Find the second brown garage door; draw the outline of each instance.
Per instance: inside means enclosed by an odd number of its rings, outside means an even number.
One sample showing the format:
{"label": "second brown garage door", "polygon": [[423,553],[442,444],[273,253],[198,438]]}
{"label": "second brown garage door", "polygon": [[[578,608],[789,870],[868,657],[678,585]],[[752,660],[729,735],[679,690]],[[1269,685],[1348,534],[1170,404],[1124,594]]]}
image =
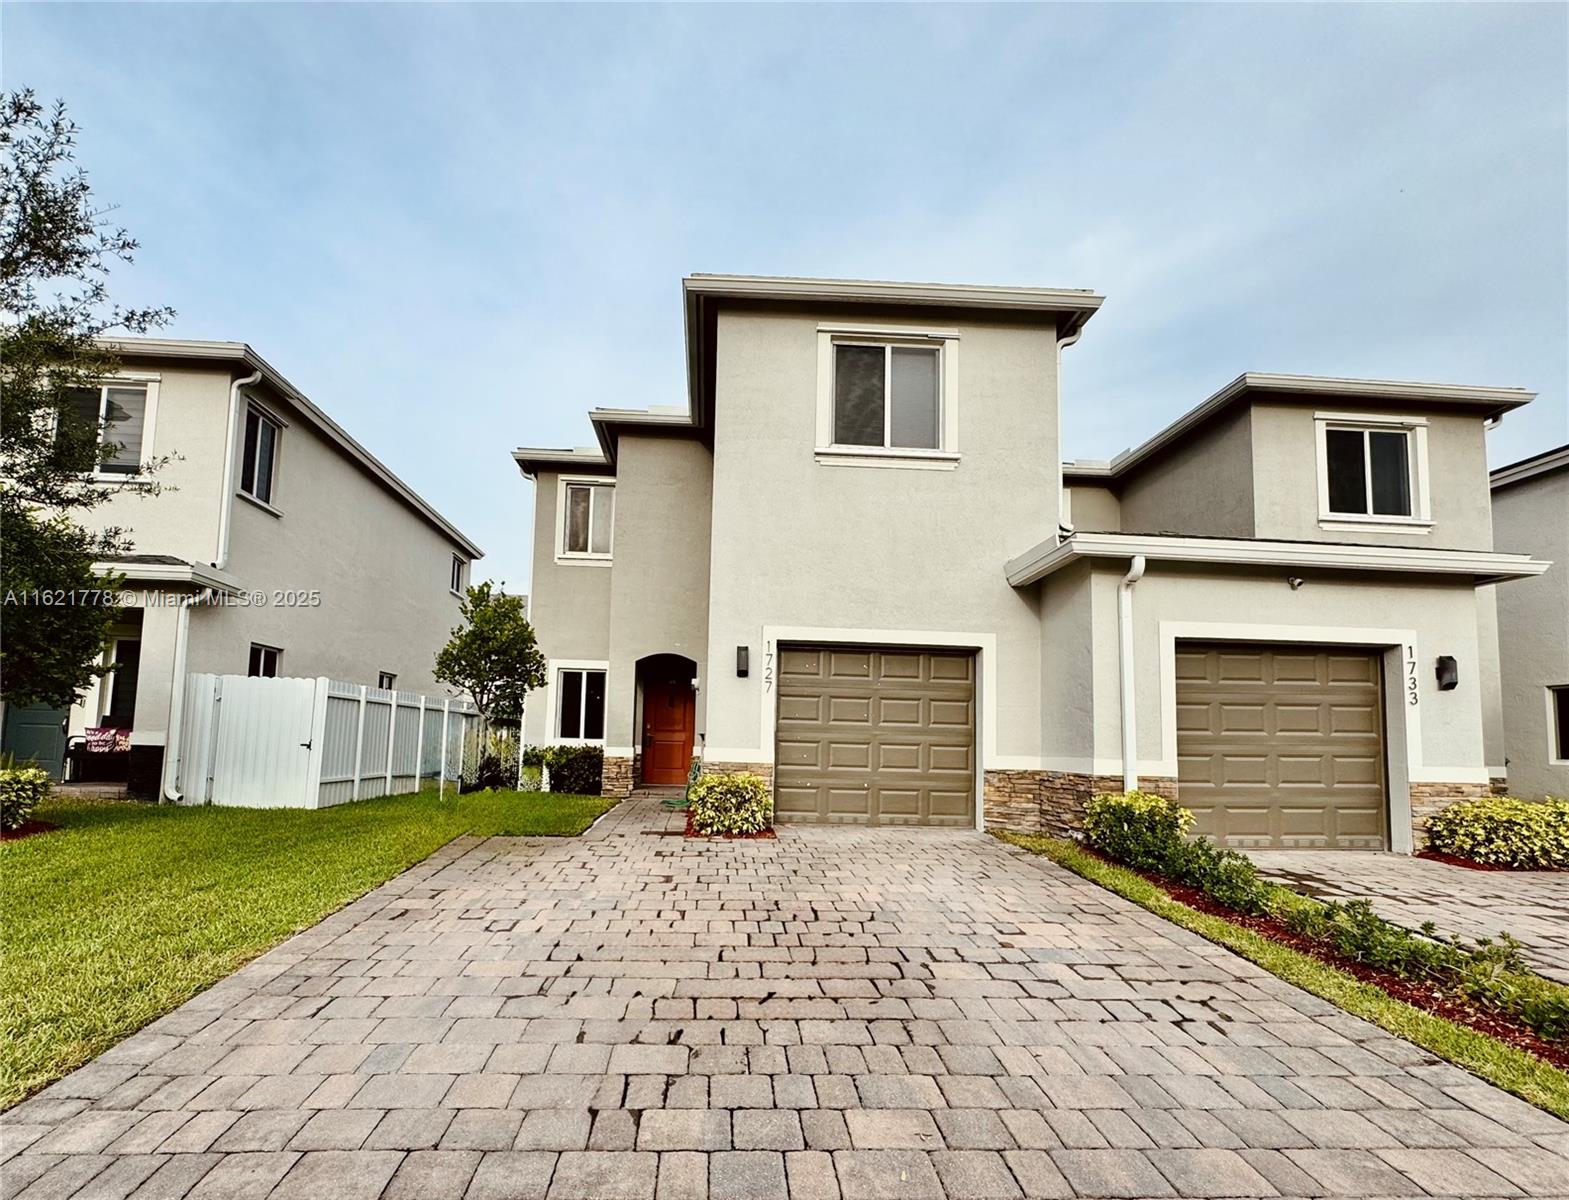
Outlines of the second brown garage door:
{"label": "second brown garage door", "polygon": [[975,810],[975,657],[968,652],[792,645],[780,646],[776,751],[775,808],[780,820],[873,824],[973,826]]}
{"label": "second brown garage door", "polygon": [[1178,642],[1176,657],[1178,784],[1180,802],[1196,814],[1196,831],[1228,846],[1379,849],[1386,845],[1386,799],[1381,691],[1381,654],[1362,649]]}

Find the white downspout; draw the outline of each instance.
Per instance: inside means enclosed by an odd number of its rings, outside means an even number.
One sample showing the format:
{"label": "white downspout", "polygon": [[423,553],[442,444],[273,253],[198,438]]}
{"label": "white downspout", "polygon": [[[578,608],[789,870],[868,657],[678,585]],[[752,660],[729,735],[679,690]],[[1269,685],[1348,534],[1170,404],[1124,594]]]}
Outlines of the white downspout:
{"label": "white downspout", "polygon": [[1133,621],[1133,587],[1143,577],[1146,567],[1145,555],[1137,555],[1132,558],[1129,570],[1119,585],[1118,604],[1121,730],[1124,791],[1138,791],[1135,696]]}
{"label": "white downspout", "polygon": [[177,614],[171,680],[171,693],[169,715],[169,726],[166,737],[162,776],[162,797],[172,803],[182,803],[183,793],[176,788],[182,743],[184,683],[191,606],[204,600],[208,594],[205,590],[181,600]]}
{"label": "white downspout", "polygon": [[1063,408],[1061,380],[1061,369],[1062,351],[1080,341],[1083,331],[1082,326],[1069,336],[1057,338],[1055,394],[1057,444],[1054,459],[1054,477],[1058,518],[1057,529],[1059,540],[1073,532],[1071,521],[1064,519],[1063,451],[1062,436],[1062,416]]}
{"label": "white downspout", "polygon": [[253,385],[261,380],[262,372],[258,370],[251,375],[235,380],[231,386],[219,521],[216,558],[211,565],[220,570],[226,569],[229,555],[231,519],[234,498],[238,432],[240,424],[240,408],[243,403],[242,389]]}

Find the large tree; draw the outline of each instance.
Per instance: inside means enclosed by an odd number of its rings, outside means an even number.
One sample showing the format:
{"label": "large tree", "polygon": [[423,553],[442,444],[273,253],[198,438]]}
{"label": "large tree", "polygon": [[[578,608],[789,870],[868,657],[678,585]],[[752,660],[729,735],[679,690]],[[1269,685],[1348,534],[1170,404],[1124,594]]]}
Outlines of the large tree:
{"label": "large tree", "polygon": [[[130,547],[124,529],[87,530],[75,517],[108,500],[117,485],[94,479],[94,469],[121,449],[94,419],[84,419],[79,399],[84,388],[95,388],[118,368],[111,335],[146,332],[173,317],[167,308],[122,309],[108,299],[107,276],[114,262],[129,262],[138,243],[111,221],[92,195],[87,176],[74,162],[78,130],[60,101],[47,108],[28,90],[0,96],[0,410],[0,593],[5,603],[0,648],[0,697],[10,704],[70,704],[105,667],[99,664],[115,608],[92,595],[99,588],[113,589],[119,580],[94,573],[93,562]],[[156,463],[146,463],[136,479],[146,489]]]}
{"label": "large tree", "polygon": [[538,648],[534,630],[527,619],[522,598],[500,590],[487,582],[469,587],[459,609],[465,623],[453,629],[448,643],[437,653],[434,677],[466,692],[476,705],[486,726],[494,719],[519,719],[526,694],[545,685],[546,661]]}

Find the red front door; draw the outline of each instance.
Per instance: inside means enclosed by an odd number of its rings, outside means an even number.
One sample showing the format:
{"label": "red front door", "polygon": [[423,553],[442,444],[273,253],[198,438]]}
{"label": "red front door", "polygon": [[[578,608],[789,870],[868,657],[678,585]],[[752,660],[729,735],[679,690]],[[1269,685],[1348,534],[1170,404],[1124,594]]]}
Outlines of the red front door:
{"label": "red front door", "polygon": [[643,712],[642,782],[647,785],[682,785],[687,782],[694,742],[695,696],[689,679],[659,679],[647,681],[644,688]]}

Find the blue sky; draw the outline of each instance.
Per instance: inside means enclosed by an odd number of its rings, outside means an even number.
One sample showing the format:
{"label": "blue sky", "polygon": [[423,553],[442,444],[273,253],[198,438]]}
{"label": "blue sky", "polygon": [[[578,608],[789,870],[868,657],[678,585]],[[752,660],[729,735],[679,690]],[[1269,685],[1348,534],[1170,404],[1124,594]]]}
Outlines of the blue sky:
{"label": "blue sky", "polygon": [[1490,435],[1494,465],[1569,440],[1569,10],[1557,5],[883,7],[119,6],[8,4],[4,13],[5,84],[65,98],[83,129],[80,160],[144,248],[113,281],[117,299],[177,307],[172,335],[248,341],[489,552],[477,574],[527,586],[532,492],[508,458],[513,446],[590,444],[586,408],[683,402],[680,277],[694,270],[1094,287],[1109,299],[1064,363],[1066,453],[1101,458],[1143,438],[1245,369],[1525,386],[1541,397]]}

